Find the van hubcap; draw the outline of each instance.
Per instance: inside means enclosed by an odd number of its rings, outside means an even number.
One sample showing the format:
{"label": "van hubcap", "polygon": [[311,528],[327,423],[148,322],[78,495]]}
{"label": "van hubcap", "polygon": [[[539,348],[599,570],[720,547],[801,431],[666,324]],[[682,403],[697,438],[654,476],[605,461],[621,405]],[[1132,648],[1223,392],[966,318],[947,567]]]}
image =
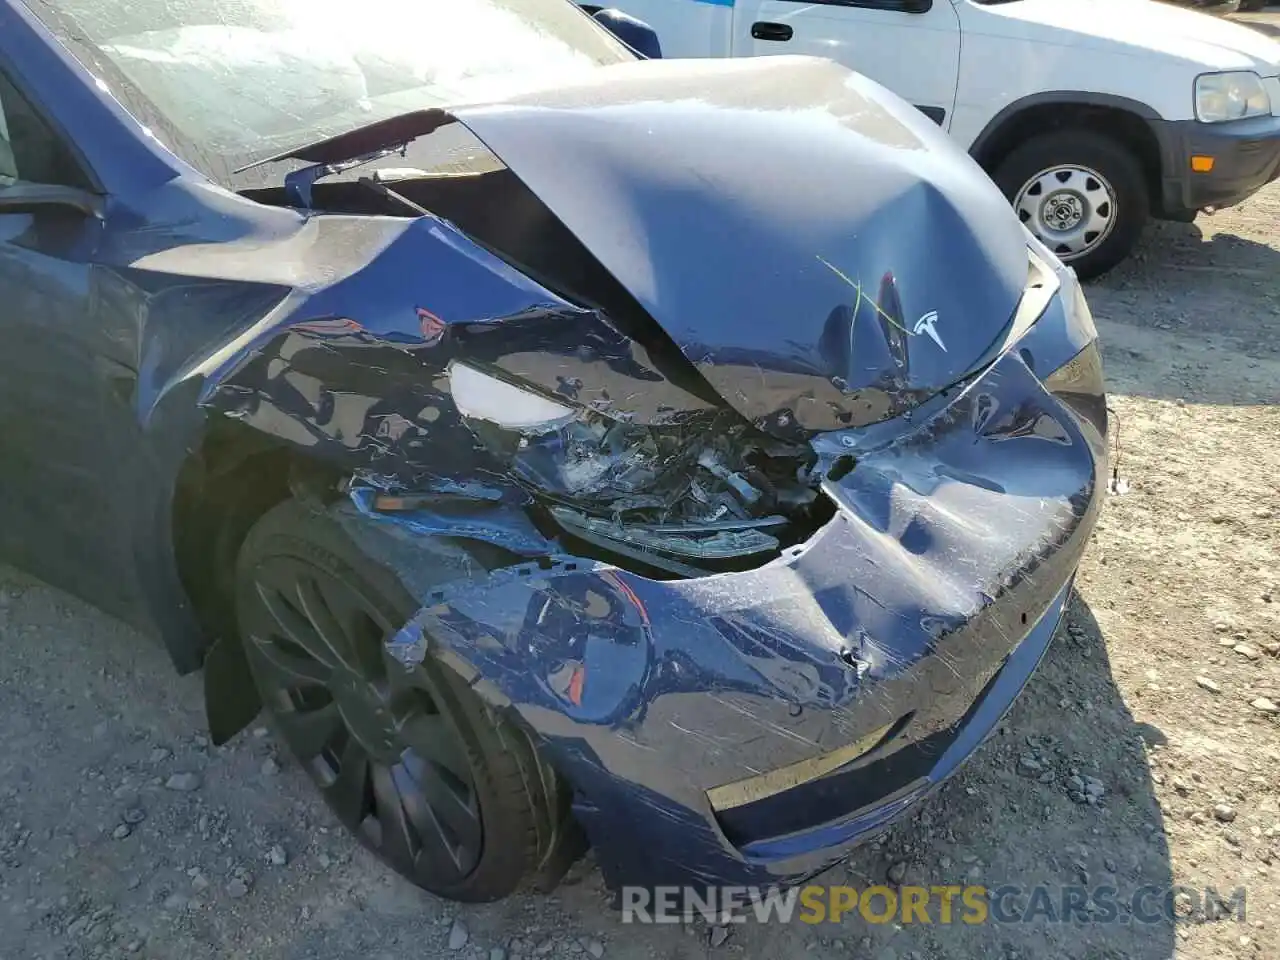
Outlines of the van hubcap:
{"label": "van hubcap", "polygon": [[1021,221],[1043,243],[1065,261],[1075,260],[1096,248],[1108,237],[1114,226],[1117,209],[1114,191],[1107,180],[1094,170],[1076,165],[1062,165],[1042,171],[1028,180],[1016,195],[1014,206]]}

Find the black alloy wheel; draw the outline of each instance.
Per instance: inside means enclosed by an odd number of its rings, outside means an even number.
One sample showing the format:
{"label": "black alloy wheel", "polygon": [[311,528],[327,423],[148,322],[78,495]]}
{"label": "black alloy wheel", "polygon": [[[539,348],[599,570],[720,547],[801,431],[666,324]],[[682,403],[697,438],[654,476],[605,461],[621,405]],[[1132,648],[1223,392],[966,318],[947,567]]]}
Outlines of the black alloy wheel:
{"label": "black alloy wheel", "polygon": [[259,693],[281,736],[343,824],[386,863],[424,889],[455,899],[491,900],[513,891],[545,845],[548,800],[538,788],[544,779],[525,735],[491,713],[448,669],[432,660],[410,672],[388,655],[383,642],[413,614],[413,603],[386,571],[361,554],[332,519],[291,501],[269,512],[247,536],[237,569],[237,612],[241,638]]}

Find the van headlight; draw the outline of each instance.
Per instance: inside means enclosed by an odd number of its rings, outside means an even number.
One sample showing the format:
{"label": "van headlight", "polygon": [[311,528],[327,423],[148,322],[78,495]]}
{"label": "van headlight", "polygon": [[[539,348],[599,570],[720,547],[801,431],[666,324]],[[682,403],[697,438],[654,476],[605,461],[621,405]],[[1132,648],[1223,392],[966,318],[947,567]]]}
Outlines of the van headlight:
{"label": "van headlight", "polygon": [[1234,72],[1199,75],[1195,83],[1195,110],[1198,121],[1208,123],[1217,123],[1271,114],[1272,109],[1269,95],[1260,76],[1252,72]]}

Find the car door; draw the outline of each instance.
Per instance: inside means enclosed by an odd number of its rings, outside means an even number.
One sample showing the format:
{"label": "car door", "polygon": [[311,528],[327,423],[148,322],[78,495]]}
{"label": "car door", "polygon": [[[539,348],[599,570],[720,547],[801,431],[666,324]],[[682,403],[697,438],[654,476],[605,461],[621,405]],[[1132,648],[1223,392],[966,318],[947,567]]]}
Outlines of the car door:
{"label": "car door", "polygon": [[126,618],[138,603],[125,504],[119,491],[130,489],[129,472],[137,468],[138,443],[125,435],[137,425],[129,406],[128,366],[115,358],[124,349],[94,322],[101,295],[92,263],[104,226],[91,207],[94,197],[88,175],[69,144],[63,140],[0,61],[0,548],[4,559]]}
{"label": "car door", "polygon": [[877,81],[923,111],[946,129],[954,106],[959,67],[960,31],[958,15],[950,0],[821,0],[812,3],[795,0],[738,0],[734,7],[733,56],[799,54],[828,57]]}

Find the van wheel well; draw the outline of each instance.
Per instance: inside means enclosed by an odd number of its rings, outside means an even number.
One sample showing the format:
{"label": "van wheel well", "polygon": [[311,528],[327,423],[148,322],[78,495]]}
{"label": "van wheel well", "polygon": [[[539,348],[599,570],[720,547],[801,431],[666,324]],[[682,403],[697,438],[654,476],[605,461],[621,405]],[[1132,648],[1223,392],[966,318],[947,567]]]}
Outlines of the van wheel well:
{"label": "van wheel well", "polygon": [[1011,116],[978,145],[973,158],[989,173],[993,172],[1014,148],[1033,136],[1054,130],[1072,127],[1085,127],[1107,136],[1129,149],[1140,163],[1152,202],[1158,204],[1161,193],[1162,174],[1159,144],[1148,123],[1141,117],[1122,108],[1078,103],[1049,103],[1030,106]]}

